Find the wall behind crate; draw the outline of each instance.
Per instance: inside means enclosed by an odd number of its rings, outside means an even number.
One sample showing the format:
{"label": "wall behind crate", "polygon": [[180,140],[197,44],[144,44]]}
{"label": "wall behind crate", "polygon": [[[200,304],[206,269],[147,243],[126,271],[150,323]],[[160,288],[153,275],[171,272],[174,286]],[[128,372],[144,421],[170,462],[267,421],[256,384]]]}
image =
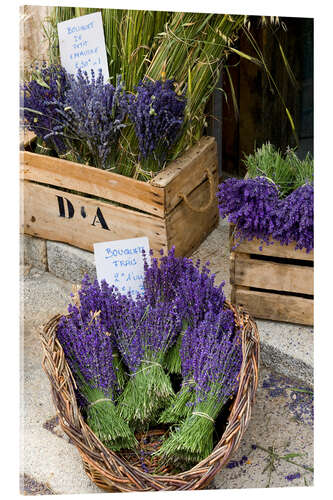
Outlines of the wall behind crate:
{"label": "wall behind crate", "polygon": [[23,76],[24,71],[29,71],[30,65],[37,61],[47,60],[48,44],[47,39],[43,31],[42,24],[44,20],[50,13],[52,7],[48,6],[37,6],[25,5],[20,7],[20,71]]}

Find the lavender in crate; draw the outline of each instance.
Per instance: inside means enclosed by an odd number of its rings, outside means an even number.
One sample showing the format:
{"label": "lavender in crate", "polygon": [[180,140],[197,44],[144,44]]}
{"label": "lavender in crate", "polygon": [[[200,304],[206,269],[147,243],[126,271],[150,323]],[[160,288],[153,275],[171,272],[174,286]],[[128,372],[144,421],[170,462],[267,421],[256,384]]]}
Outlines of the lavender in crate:
{"label": "lavender in crate", "polygon": [[118,332],[118,347],[130,372],[130,379],[119,399],[120,415],[135,428],[147,425],[151,420],[155,419],[160,409],[165,407],[170,397],[174,395],[170,379],[163,368],[165,354],[175,341],[176,336],[181,324],[177,311],[172,303],[164,302],[158,303],[153,307],[149,306],[143,298],[138,297],[136,302],[132,302],[124,313],[122,324]]}
{"label": "lavender in crate", "polygon": [[[115,404],[119,389],[117,383],[117,378],[113,364],[113,357],[114,351],[113,344],[110,340],[110,334],[100,317],[101,311],[90,311],[87,315],[87,309],[80,310],[77,306],[72,306],[69,315],[62,317],[58,326],[57,337],[63,348],[65,356],[80,392],[87,403],[86,409],[88,425],[100,440],[108,447],[113,450],[136,447],[137,443],[134,435],[125,421],[119,417]],[[92,304],[96,299],[92,293]]]}
{"label": "lavender in crate", "polygon": [[66,134],[72,138],[71,147],[77,159],[80,163],[88,162],[94,166],[103,169],[112,168],[115,161],[120,132],[125,125],[124,121],[128,110],[128,99],[124,91],[123,84],[118,76],[116,87],[105,82],[101,69],[96,79],[92,69],[90,79],[87,73],[79,70],[76,76],[70,79],[70,86],[66,94],[66,99],[63,105],[59,107],[58,112],[64,124]]}
{"label": "lavender in crate", "polygon": [[63,105],[65,98],[65,94],[69,87],[69,80],[65,69],[57,65],[51,65],[47,67],[45,62],[41,68],[36,70],[33,80],[26,82],[21,86],[21,109],[23,113],[23,126],[27,129],[35,133],[39,142],[36,153],[49,154],[53,150],[60,155],[66,153],[67,147],[63,136],[64,126],[58,113],[58,108]]}
{"label": "lavender in crate", "polygon": [[222,218],[227,217],[229,222],[236,225],[234,237],[240,242],[244,240],[251,240],[257,238],[268,244],[270,236],[276,228],[276,212],[279,201],[279,191],[277,186],[271,181],[263,177],[257,177],[253,179],[239,179],[231,178],[219,185],[217,195],[220,215]]}
{"label": "lavender in crate", "polygon": [[157,453],[166,462],[187,461],[191,463],[197,462],[203,459],[211,453],[213,446],[214,423],[222,408],[237,390],[242,359],[242,348],[240,335],[238,331],[228,333],[223,330],[222,325],[225,320],[222,313],[216,317],[212,314],[208,314],[206,319],[194,328],[189,328],[183,338],[181,354],[183,371],[194,380],[194,396],[191,411],[185,420],[178,429],[172,432]]}
{"label": "lavender in crate", "polygon": [[276,227],[272,235],[275,240],[279,241],[283,245],[287,245],[295,240],[296,243],[295,250],[305,248],[308,254],[314,247],[313,230],[313,223],[314,189],[312,184],[305,184],[294,191],[284,199],[280,201],[277,211],[276,220]]}
{"label": "lavender in crate", "polygon": [[144,165],[151,160],[155,163],[158,169],[162,167],[167,158],[168,152],[178,139],[184,120],[184,114],[186,103],[184,95],[179,95],[175,92],[173,80],[157,81],[144,80],[140,82],[136,89],[137,93],[135,97],[131,99],[129,110],[129,116],[134,128],[138,141],[140,152],[139,160]]}

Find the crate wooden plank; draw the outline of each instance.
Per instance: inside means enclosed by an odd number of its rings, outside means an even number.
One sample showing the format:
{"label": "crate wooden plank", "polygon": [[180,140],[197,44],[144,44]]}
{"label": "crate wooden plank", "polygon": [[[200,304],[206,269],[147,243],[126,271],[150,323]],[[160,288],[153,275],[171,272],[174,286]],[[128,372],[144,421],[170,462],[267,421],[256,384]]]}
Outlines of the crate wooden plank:
{"label": "crate wooden plank", "polygon": [[[217,226],[219,218],[217,201],[215,198],[212,204],[206,211],[199,213],[191,209],[187,204],[183,202],[176,207],[166,219],[168,244],[169,250],[174,244],[176,251],[176,255],[191,255],[211,231]],[[206,205],[209,200],[210,189],[208,180],[206,180],[191,193],[188,197],[190,204],[198,208]]]}
{"label": "crate wooden plank", "polygon": [[166,213],[170,213],[183,199],[178,195],[182,193],[187,196],[199,185],[207,178],[206,168],[210,170],[215,182],[213,189],[215,196],[218,180],[217,147],[214,137],[202,137],[198,143],[176,160],[171,163],[161,172],[152,179],[151,184],[165,189],[166,195],[166,199],[165,203]]}
{"label": "crate wooden plank", "polygon": [[246,255],[235,253],[234,274],[233,279],[235,284],[240,285],[263,289],[283,291],[313,295],[313,267],[304,266],[293,264],[278,263],[250,258]]}
{"label": "crate wooden plank", "polygon": [[161,248],[167,249],[167,244],[165,222],[161,218],[109,204],[30,182],[24,181],[24,220],[23,229],[24,233],[50,240],[64,242],[93,252],[93,243],[143,236],[147,236],[152,249],[157,251]]}
{"label": "crate wooden plank", "polygon": [[[307,254],[305,249],[299,250],[295,250],[296,242],[291,243],[288,245],[282,245],[277,241],[272,245],[267,246],[265,242],[262,246],[262,250],[258,249],[261,245],[261,241],[255,238],[251,241],[243,241],[240,245],[236,247],[233,251],[237,253],[244,253],[278,257],[285,258],[300,260],[314,260],[314,252],[312,251]],[[270,237],[269,241],[273,241]],[[231,229],[231,235],[232,233],[232,227]],[[234,245],[232,243],[231,247]]]}
{"label": "crate wooden plank", "polygon": [[313,319],[314,303],[313,299],[307,299],[299,297],[285,295],[281,295],[273,293],[255,291],[249,290],[242,287],[234,286],[233,294],[235,298],[235,304],[243,306],[253,317],[258,318],[267,319],[277,321],[283,321],[307,325],[313,325]]}
{"label": "crate wooden plank", "polygon": [[20,149],[24,150],[23,149],[29,146],[36,137],[36,136],[33,132],[25,130],[20,130]]}
{"label": "crate wooden plank", "polygon": [[128,177],[66,160],[33,153],[25,151],[21,153],[21,175],[24,179],[57,186],[63,188],[74,190],[117,202],[127,206],[133,207],[148,213],[163,217],[165,212],[164,200],[165,194],[163,189]]}

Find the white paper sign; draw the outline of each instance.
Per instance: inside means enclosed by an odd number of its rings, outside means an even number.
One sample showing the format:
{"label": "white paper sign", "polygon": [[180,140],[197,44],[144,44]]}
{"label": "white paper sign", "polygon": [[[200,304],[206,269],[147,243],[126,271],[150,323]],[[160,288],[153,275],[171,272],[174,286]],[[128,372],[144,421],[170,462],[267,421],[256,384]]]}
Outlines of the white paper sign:
{"label": "white paper sign", "polygon": [[91,77],[91,69],[93,69],[97,77],[100,67],[102,70],[105,84],[109,77],[107,58],[101,12],[98,12],[75,18],[57,24],[58,32],[60,53],[61,65],[70,73],[76,75],[78,70],[87,71],[89,77]]}
{"label": "white paper sign", "polygon": [[94,248],[95,260],[97,276],[99,283],[104,279],[111,285],[115,285],[122,294],[126,294],[129,292],[135,296],[137,292],[143,293],[144,261],[142,250],[144,250],[146,255],[146,260],[150,265],[149,242],[148,237],[135,238],[115,241],[95,243]]}

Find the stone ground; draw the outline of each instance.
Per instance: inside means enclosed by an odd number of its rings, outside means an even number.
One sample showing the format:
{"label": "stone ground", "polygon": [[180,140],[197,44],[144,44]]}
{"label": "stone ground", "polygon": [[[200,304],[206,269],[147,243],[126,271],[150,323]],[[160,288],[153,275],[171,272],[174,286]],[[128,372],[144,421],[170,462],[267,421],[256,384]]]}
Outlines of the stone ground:
{"label": "stone ground", "polygon": [[[71,283],[46,272],[30,266],[22,266],[22,312],[21,345],[22,349],[21,384],[21,495],[99,493],[103,492],[89,480],[83,469],[79,453],[60,429],[54,407],[51,398],[49,382],[41,366],[42,354],[39,332],[40,325],[56,313],[65,311],[71,289]],[[313,393],[307,384],[274,372],[271,367],[262,366],[256,401],[249,426],[238,449],[227,466],[215,478],[210,488],[221,489],[308,486],[313,485],[313,474],[310,469],[313,465]],[[210,258],[205,251],[205,260]]]}

